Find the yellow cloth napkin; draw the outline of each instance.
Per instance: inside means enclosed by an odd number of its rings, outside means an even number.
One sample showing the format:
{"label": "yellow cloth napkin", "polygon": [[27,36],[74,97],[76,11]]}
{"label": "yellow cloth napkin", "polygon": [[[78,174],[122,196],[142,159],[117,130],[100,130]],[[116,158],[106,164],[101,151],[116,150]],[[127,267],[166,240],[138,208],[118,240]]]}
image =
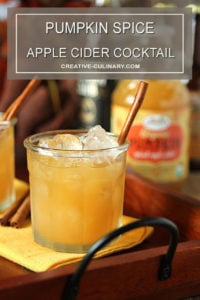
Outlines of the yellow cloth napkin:
{"label": "yellow cloth napkin", "polygon": [[[64,253],[56,252],[52,250],[42,246],[34,242],[32,234],[31,222],[28,219],[23,228],[17,229],[10,227],[6,227],[0,226],[0,255],[28,269],[36,272],[40,272],[55,268],[66,264],[73,263],[79,261],[83,258],[84,254],[68,253]],[[141,243],[152,233],[153,229],[152,227],[143,227],[135,230],[130,231],[122,235],[108,246],[97,253],[96,257],[104,256],[121,250],[130,248]],[[21,181],[17,180],[15,182],[17,198],[23,192],[27,192],[27,184]],[[123,216],[123,224],[125,224],[134,221],[132,217]]]}
{"label": "yellow cloth napkin", "polygon": [[14,184],[15,188],[16,200],[21,198],[27,193],[29,189],[29,185],[25,182],[16,178],[15,177]]}

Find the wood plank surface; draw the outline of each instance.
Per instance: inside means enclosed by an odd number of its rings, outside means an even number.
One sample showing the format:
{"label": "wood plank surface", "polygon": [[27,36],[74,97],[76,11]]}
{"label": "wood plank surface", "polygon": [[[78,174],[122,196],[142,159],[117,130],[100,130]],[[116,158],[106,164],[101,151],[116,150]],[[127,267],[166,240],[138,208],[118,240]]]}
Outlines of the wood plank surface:
{"label": "wood plank surface", "polygon": [[[200,205],[198,197],[157,185],[134,174],[127,174],[126,178],[125,201],[124,209],[130,215],[141,218],[148,216],[159,216],[168,218],[176,223],[180,231],[181,237],[172,265],[172,273],[170,278],[164,281],[158,281],[158,269],[163,256],[165,254],[169,240],[169,233],[160,228],[156,229],[152,236],[141,245],[127,251],[107,257],[92,261],[82,279],[77,299],[90,300],[125,300],[134,299],[161,300],[169,299],[176,300],[200,294]],[[69,278],[75,271],[79,264],[72,264],[53,270],[41,273],[33,273],[3,258],[0,258],[0,300],[6,300],[17,299],[26,300],[41,299],[56,300],[62,298],[64,287]]]}

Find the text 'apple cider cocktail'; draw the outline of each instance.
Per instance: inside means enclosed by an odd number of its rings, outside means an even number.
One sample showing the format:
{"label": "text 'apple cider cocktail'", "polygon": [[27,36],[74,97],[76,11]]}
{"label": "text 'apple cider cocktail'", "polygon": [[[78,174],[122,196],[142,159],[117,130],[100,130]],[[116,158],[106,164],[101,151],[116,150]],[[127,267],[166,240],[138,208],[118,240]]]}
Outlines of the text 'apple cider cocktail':
{"label": "text 'apple cider cocktail'", "polygon": [[0,124],[0,177],[0,211],[2,211],[9,207],[12,202],[13,202],[15,198],[14,185],[14,138],[13,125],[11,122],[7,121],[2,121]]}
{"label": "text 'apple cider cocktail'", "polygon": [[57,251],[66,252],[86,252],[93,243],[104,235],[120,226],[122,217],[124,193],[125,172],[127,144],[119,146],[117,142],[117,137],[108,133],[98,125],[90,129],[88,133],[84,133],[79,131],[55,131],[37,134],[26,139],[24,143],[27,150],[28,165],[30,182],[31,202],[31,213],[33,232],[35,241],[45,246],[52,248]]}

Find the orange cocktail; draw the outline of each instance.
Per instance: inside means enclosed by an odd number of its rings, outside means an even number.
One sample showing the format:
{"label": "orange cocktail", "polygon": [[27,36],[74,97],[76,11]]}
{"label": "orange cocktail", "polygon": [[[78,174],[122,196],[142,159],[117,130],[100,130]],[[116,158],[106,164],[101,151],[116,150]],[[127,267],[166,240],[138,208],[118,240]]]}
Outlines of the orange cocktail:
{"label": "orange cocktail", "polygon": [[73,137],[70,135],[66,137],[66,132],[60,132],[43,134],[38,134],[27,139],[25,143],[27,150],[28,166],[30,179],[31,201],[31,210],[33,230],[35,241],[41,244],[59,251],[72,252],[85,252],[95,241],[121,224],[124,192],[125,170],[126,155],[127,145],[120,146],[116,145],[107,149],[89,150],[78,149],[77,143],[76,150],[63,150],[63,146],[59,149],[55,149],[57,143],[52,139],[47,148],[43,142],[38,145],[38,141],[46,138],[51,140],[52,136],[57,135],[57,140],[64,138],[67,148]]}
{"label": "orange cocktail", "polygon": [[13,124],[8,121],[4,121],[6,122],[0,122],[0,211],[2,211],[6,209],[13,202],[15,197],[14,192],[14,143]]}

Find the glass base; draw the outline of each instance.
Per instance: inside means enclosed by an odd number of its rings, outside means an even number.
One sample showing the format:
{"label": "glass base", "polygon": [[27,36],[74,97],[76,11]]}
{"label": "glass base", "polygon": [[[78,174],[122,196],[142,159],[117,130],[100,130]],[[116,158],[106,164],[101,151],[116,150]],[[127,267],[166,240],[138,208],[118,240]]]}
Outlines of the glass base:
{"label": "glass base", "polygon": [[39,244],[48,248],[52,249],[57,252],[71,253],[75,253],[82,254],[87,253],[90,248],[92,244],[86,245],[73,245],[63,244],[51,242],[47,240],[46,240],[42,237],[35,233],[34,234],[34,238],[35,242]]}
{"label": "glass base", "polygon": [[[39,235],[37,231],[33,229],[33,233],[34,241],[42,246],[52,249],[57,252],[72,253],[83,254],[87,253],[90,248],[95,242],[95,240],[93,243],[89,244],[84,244],[80,245],[74,244],[62,244],[50,241],[44,238],[44,236]],[[109,243],[108,244],[107,246],[113,243],[118,239],[121,237],[119,236],[118,236]],[[122,218],[121,216],[118,225],[116,229],[122,226]],[[105,233],[104,237],[106,235]]]}
{"label": "glass base", "polygon": [[15,200],[15,193],[13,192],[10,197],[9,197],[1,202],[0,205],[0,211],[3,211],[7,209],[8,207],[9,209],[9,207]]}

